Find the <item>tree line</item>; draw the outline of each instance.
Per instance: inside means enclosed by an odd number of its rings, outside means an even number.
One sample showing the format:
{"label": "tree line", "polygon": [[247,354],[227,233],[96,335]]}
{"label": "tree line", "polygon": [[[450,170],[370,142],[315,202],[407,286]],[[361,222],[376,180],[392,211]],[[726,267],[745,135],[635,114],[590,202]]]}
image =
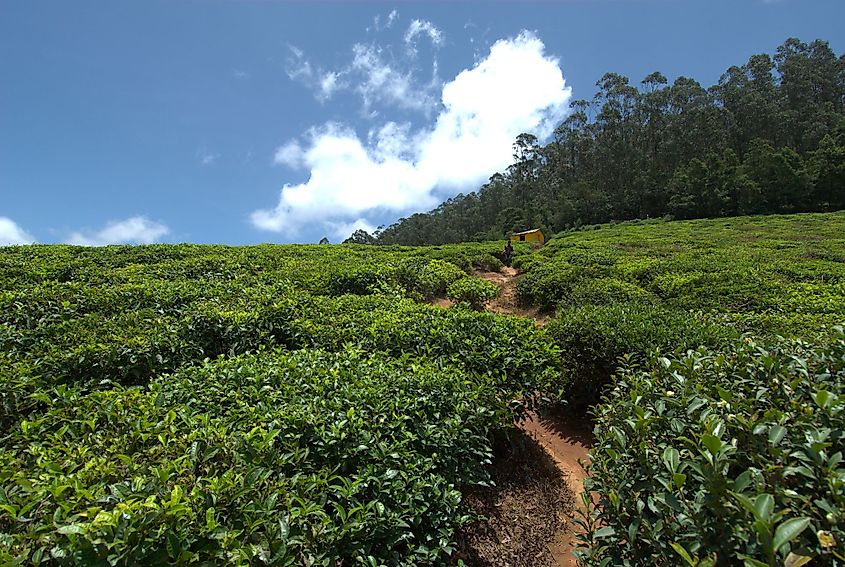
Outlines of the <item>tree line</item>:
{"label": "tree line", "polygon": [[592,99],[572,101],[570,114],[556,129],[552,140],[543,146],[533,134],[519,134],[514,144],[514,162],[503,172],[497,173],[475,192],[455,196],[433,210],[403,218],[371,235],[359,230],[348,239],[354,242],[419,245],[502,238],[506,233],[540,227],[549,233],[596,223],[668,216],[681,219],[845,209],[845,56],[837,56],[825,41],[816,40],[808,44],[790,37],[773,54],[754,55],[743,65],[730,67],[713,87],[705,88],[693,79],[681,76],[671,84],[660,71],[648,75],[636,87],[623,75],[608,72],[597,83],[598,90]]}

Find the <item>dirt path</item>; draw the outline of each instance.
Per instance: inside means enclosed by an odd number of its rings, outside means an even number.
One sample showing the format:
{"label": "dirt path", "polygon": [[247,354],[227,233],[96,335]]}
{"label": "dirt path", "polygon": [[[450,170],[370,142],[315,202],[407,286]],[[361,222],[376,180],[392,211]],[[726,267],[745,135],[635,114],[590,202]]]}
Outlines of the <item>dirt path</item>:
{"label": "dirt path", "polygon": [[[553,460],[557,469],[564,475],[576,500],[576,506],[580,506],[580,493],[582,492],[585,473],[581,463],[587,464],[589,460],[588,452],[594,443],[590,426],[582,420],[576,422],[561,416],[541,415],[530,413],[528,419],[517,424],[520,430],[535,440]],[[478,272],[477,275],[498,285],[501,289],[500,296],[487,304],[487,310],[495,313],[520,316],[533,319],[538,326],[544,325],[548,317],[540,313],[538,308],[520,306],[516,287],[518,271],[506,266],[501,272]],[[566,522],[563,530],[556,534],[547,545],[554,567],[567,567],[578,565],[572,553],[577,546],[576,536],[578,527],[574,522],[574,513]]]}
{"label": "dirt path", "polygon": [[[589,463],[588,452],[593,444],[593,437],[588,425],[583,422],[573,423],[560,416],[540,416],[532,412],[526,420],[517,424],[520,429],[536,441],[550,455],[559,471],[565,476],[570,488],[576,499],[575,507],[581,506],[580,495],[586,475],[582,465]],[[576,538],[579,528],[574,522],[576,516],[574,512],[567,520],[563,530],[557,534],[548,547],[552,557],[552,564],[557,567],[568,567],[578,565],[572,552],[579,545]]]}
{"label": "dirt path", "polygon": [[520,316],[533,319],[538,326],[544,325],[548,319],[547,315],[540,313],[539,308],[533,307],[524,307],[519,305],[517,289],[517,282],[516,277],[518,273],[516,269],[511,267],[503,267],[501,272],[476,272],[476,275],[496,284],[501,290],[498,298],[487,303],[486,309],[491,312],[499,314]]}

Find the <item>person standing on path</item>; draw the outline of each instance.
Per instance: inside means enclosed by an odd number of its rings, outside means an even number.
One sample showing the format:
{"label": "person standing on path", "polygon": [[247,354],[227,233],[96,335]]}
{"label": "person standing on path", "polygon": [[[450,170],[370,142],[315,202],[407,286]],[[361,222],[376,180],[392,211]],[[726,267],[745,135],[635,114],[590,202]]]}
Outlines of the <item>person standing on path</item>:
{"label": "person standing on path", "polygon": [[506,267],[510,267],[512,259],[513,252],[513,248],[510,240],[508,240],[504,248],[503,261]]}

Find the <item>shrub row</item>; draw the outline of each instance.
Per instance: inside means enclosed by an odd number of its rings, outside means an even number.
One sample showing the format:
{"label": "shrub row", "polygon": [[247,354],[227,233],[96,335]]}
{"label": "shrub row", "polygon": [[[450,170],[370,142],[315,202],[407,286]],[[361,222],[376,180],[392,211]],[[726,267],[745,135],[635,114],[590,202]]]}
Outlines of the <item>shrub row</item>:
{"label": "shrub row", "polygon": [[644,367],[626,366],[597,411],[596,441],[588,487],[599,499],[586,524],[588,549],[582,550],[586,565],[641,565],[645,564],[778,566],[783,565],[836,565],[845,560],[845,514],[845,334],[837,328],[838,339],[821,348],[799,342],[777,342],[767,346],[748,339],[718,353],[703,349],[675,357],[654,356]]}
{"label": "shrub row", "polygon": [[364,354],[350,349],[336,354],[314,351],[266,352],[210,362],[154,381],[149,388],[115,388],[57,402],[47,413],[22,422],[12,430],[0,454],[0,562],[67,565],[262,564],[287,565],[385,564],[410,565],[445,562],[452,551],[453,529],[463,521],[458,486],[488,482],[484,466],[492,455],[487,433],[510,418],[493,388],[467,374],[411,359]]}
{"label": "shrub row", "polygon": [[[124,385],[144,384],[159,375],[220,355],[235,355],[280,346],[295,349],[309,347],[337,351],[351,345],[371,352],[385,351],[399,357],[407,353],[489,376],[501,386],[502,395],[514,399],[556,380],[560,365],[559,348],[538,335],[530,321],[462,310],[444,310],[401,298],[381,294],[366,296],[346,295],[335,298],[309,296],[267,297],[251,296],[251,307],[212,300],[195,304],[193,312],[178,319],[145,311],[131,312],[107,319],[91,315],[65,320],[30,331],[17,331],[7,326],[7,335],[17,332],[17,345],[6,352],[20,363],[9,370],[8,383],[17,385],[6,390],[4,407],[0,407],[0,422],[9,424],[26,415],[25,409],[43,411],[44,405],[27,400],[33,393],[61,385],[89,390],[107,388],[116,383]],[[14,339],[7,337],[4,342],[9,345]]]}
{"label": "shrub row", "polygon": [[517,285],[522,301],[556,311],[556,319],[549,324],[548,333],[563,351],[565,375],[558,398],[573,408],[596,404],[623,356],[639,362],[654,348],[669,354],[703,346],[719,349],[746,332],[762,337],[783,336],[812,339],[845,320],[845,265],[839,252],[845,245],[845,213],[674,222],[651,221],[614,224],[593,231],[559,234],[539,253],[521,258],[519,264],[526,271]]}
{"label": "shrub row", "polygon": [[681,353],[702,345],[713,346],[725,345],[739,336],[730,327],[719,322],[709,322],[701,316],[646,303],[612,303],[600,306],[584,306],[561,311],[556,319],[547,325],[548,336],[561,348],[563,375],[558,398],[566,402],[570,408],[582,411],[599,401],[615,370],[622,362],[633,363],[642,362],[649,353],[656,350],[666,353]]}

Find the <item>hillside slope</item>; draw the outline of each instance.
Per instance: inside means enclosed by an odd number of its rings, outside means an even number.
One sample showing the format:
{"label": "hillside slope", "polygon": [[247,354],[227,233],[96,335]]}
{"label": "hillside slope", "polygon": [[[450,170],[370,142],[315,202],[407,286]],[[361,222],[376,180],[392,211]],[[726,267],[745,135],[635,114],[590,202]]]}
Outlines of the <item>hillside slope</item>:
{"label": "hillside slope", "polygon": [[[479,540],[461,538],[474,518],[462,496],[480,493],[500,472],[514,423],[540,405],[578,417],[589,406],[598,418],[593,476],[599,505],[585,535],[596,560],[650,557],[659,563],[675,563],[674,540],[653,528],[673,520],[678,504],[661,493],[635,522],[648,522],[653,548],[626,548],[623,531],[612,546],[600,526],[629,520],[614,509],[624,480],[613,471],[662,480],[659,470],[635,469],[631,463],[666,461],[693,501],[708,488],[681,461],[701,466],[701,445],[675,447],[674,426],[711,447],[734,447],[732,438],[751,444],[722,452],[734,492],[766,502],[768,493],[806,529],[800,543],[824,559],[828,542],[843,538],[835,513],[801,509],[791,494],[835,508],[844,496],[836,448],[842,444],[842,358],[834,325],[845,320],[845,213],[827,213],[676,222],[652,221],[590,227],[557,235],[541,251],[516,246],[517,296],[528,314],[540,309],[551,316],[542,328],[527,318],[427,305],[469,277],[501,270],[501,242],[420,248],[364,246],[24,246],[0,250],[0,562],[70,564],[306,563],[448,564],[475,544],[496,540],[475,523]],[[723,507],[698,510],[702,526],[740,526],[734,535],[676,527],[687,554],[744,554],[771,559],[741,528],[748,519],[742,505],[722,494]],[[821,448],[830,443],[813,483],[748,483],[741,467],[774,470],[801,466],[793,455]],[[760,449],[756,428],[791,450]],[[777,333],[816,344],[781,344]],[[560,487],[544,501],[568,502]],[[796,389],[767,392],[772,384],[794,384]],[[707,516],[710,510],[723,510],[729,522]],[[668,409],[675,413],[669,421],[654,417]],[[519,549],[544,548],[524,539]]]}

